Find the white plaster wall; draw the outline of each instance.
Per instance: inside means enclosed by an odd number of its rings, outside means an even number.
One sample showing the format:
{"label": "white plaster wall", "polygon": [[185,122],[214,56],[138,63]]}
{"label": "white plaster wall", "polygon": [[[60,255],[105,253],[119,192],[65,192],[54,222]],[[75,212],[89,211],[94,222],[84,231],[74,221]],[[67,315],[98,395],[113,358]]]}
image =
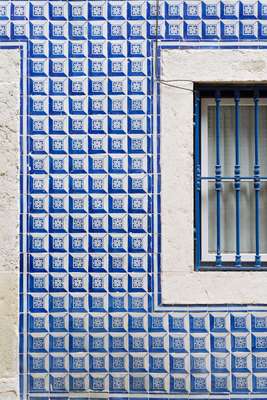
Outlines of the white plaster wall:
{"label": "white plaster wall", "polygon": [[[193,92],[161,85],[161,164],[162,186],[161,194],[162,236],[161,272],[162,299],[164,304],[246,304],[267,303],[267,272],[194,272],[193,235],[193,201],[194,197],[193,184]],[[189,89],[193,88],[193,82],[267,82],[267,50],[226,49],[162,49],[161,56],[161,80],[181,80],[173,84]]]}
{"label": "white plaster wall", "polygon": [[18,228],[19,220],[19,186],[18,182],[19,170],[19,95],[19,81],[20,77],[19,50],[1,50],[0,51],[0,400],[18,399],[18,290],[19,254]]}

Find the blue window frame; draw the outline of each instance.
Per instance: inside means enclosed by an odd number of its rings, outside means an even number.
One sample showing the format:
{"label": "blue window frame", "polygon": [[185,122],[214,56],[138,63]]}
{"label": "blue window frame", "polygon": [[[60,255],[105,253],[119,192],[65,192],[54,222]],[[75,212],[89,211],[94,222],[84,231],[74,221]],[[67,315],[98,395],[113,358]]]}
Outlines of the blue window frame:
{"label": "blue window frame", "polygon": [[229,85],[219,87],[214,85],[206,86],[199,85],[195,87],[194,134],[194,154],[195,222],[195,270],[248,270],[261,271],[267,268],[267,86]]}

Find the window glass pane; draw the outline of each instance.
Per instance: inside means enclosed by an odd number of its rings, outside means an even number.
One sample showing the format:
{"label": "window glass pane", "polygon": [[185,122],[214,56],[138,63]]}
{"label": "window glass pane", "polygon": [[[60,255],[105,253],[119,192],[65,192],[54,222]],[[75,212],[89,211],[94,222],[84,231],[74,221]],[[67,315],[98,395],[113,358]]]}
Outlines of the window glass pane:
{"label": "window glass pane", "polygon": [[[255,253],[255,192],[253,182],[242,182],[240,188],[240,237],[241,253]],[[234,184],[231,182],[225,182],[222,184],[221,199],[221,249],[222,253],[235,253],[236,247],[236,205]],[[216,253],[216,192],[214,188],[214,182],[209,182],[208,187],[208,222],[209,252]],[[262,184],[260,200],[261,204],[260,234],[261,242],[261,253],[267,253],[267,181]]]}
{"label": "window glass pane", "polygon": [[[240,188],[241,186],[240,195],[240,239],[241,253],[255,253],[255,191],[253,182],[242,182]],[[260,253],[267,253],[267,182],[261,182],[260,201]]]}
{"label": "window glass pane", "polygon": [[242,182],[240,186],[240,247],[241,253],[255,253],[255,197],[254,182]]}
{"label": "window glass pane", "polygon": [[[239,131],[239,146],[240,168],[240,172],[241,176],[254,176],[254,156],[255,150],[254,143],[255,139],[254,120],[254,105],[248,106],[241,105],[240,108]],[[233,140],[232,144],[235,149],[235,133],[233,130]]]}
{"label": "window glass pane", "polygon": [[[220,108],[220,160],[222,168],[222,176],[234,176],[235,152],[234,142],[235,138],[234,134],[235,130],[235,113],[234,106],[223,106],[223,104]],[[209,176],[215,176],[216,154],[216,123],[215,106],[208,106],[208,141],[209,145],[208,154],[208,166]]]}
{"label": "window glass pane", "polygon": [[[235,154],[235,105],[221,105],[220,110],[220,158],[223,176],[234,176]],[[253,176],[254,160],[254,109],[252,105],[250,106],[241,105],[240,108],[239,135],[239,150],[241,173],[242,176]],[[215,106],[208,106],[208,141],[209,145],[208,154],[208,169],[210,177],[215,175],[216,155],[216,125]],[[267,122],[267,111],[265,106],[264,109],[264,114],[260,109],[260,138],[261,148],[265,146],[267,149],[267,136],[263,134],[264,118]],[[265,160],[265,168],[267,172],[266,156],[261,158]]]}
{"label": "window glass pane", "polygon": [[[220,215],[221,221],[221,249],[222,253],[231,253],[235,252],[235,209],[235,193],[234,184],[231,182],[223,182],[222,186],[221,195],[221,211]],[[208,232],[209,240],[209,252],[216,253],[216,199],[215,182],[209,182],[208,195],[208,216],[209,234]]]}
{"label": "window glass pane", "polygon": [[221,106],[220,118],[220,154],[222,170],[222,176],[233,176],[235,157],[235,149],[233,144],[234,137],[233,135],[235,127],[234,110],[233,106]]}
{"label": "window glass pane", "polygon": [[261,167],[260,171],[261,175],[266,177],[267,175],[267,105],[263,105],[259,107],[260,116],[259,127],[259,135],[260,139],[259,143],[260,159],[260,163]]}
{"label": "window glass pane", "polygon": [[208,155],[202,153],[202,157],[204,157],[208,156],[208,175],[210,176],[214,176],[215,174],[215,170],[216,158],[215,160],[216,154],[216,147],[215,134],[216,136],[215,127],[215,119],[216,121],[215,112],[215,106],[208,106]]}
{"label": "window glass pane", "polygon": [[[241,181],[240,190],[240,239],[241,253],[255,253],[255,191],[253,181]],[[254,177],[254,172],[255,135],[254,126],[254,104],[248,105],[241,105],[240,110],[239,133],[239,144],[240,170],[241,176]],[[221,193],[221,209],[220,213],[221,225],[221,249],[222,253],[235,253],[236,249],[236,193],[233,181],[223,181]],[[221,105],[220,126],[220,156],[223,176],[234,177],[235,155],[235,105]],[[216,253],[216,197],[215,182],[208,182],[208,201],[203,196],[203,207],[208,203],[208,250],[212,253]],[[215,176],[216,152],[216,124],[215,115],[216,107],[212,105],[208,107],[208,172],[209,176]],[[261,105],[259,109],[259,115],[260,117],[259,130],[260,172],[262,176],[267,176],[267,105]],[[261,182],[260,201],[260,253],[267,253],[267,182]],[[203,185],[207,184],[203,181]]]}

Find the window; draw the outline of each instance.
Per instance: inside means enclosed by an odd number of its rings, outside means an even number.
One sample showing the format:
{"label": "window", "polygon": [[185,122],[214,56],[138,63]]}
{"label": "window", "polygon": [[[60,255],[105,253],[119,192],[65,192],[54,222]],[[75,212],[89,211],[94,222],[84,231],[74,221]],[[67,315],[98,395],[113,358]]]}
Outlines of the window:
{"label": "window", "polygon": [[229,270],[251,269],[255,270],[267,267],[267,88],[263,86],[259,87],[237,86],[230,85],[225,87],[196,87],[195,96],[195,245],[196,269],[225,269]]}

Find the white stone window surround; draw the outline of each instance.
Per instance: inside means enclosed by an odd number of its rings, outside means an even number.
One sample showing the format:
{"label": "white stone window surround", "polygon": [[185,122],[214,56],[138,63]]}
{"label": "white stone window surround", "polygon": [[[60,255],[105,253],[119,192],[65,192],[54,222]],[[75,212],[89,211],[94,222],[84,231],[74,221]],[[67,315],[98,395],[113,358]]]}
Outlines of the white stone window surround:
{"label": "white stone window surround", "polygon": [[267,83],[267,55],[266,44],[257,42],[207,43],[191,43],[187,42],[179,44],[162,43],[160,51],[160,79],[164,81],[173,81],[173,84],[190,90],[184,90],[160,84],[160,108],[161,122],[160,132],[161,203],[161,263],[160,270],[161,296],[160,301],[161,305],[230,305],[245,304],[255,306],[267,304],[267,272],[228,272],[224,271],[220,272],[194,272],[194,245],[193,241],[194,211],[193,166],[193,116],[194,108],[192,91],[194,82],[203,83]]}

